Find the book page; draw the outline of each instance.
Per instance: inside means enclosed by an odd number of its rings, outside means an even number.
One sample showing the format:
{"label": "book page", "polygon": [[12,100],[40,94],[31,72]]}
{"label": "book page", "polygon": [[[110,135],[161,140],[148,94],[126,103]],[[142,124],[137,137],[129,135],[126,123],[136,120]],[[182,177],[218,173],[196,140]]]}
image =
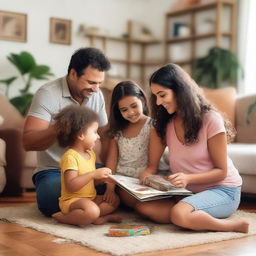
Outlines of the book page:
{"label": "book page", "polygon": [[[120,175],[110,175],[111,178],[116,181],[120,184],[127,189],[132,192],[141,194],[146,195],[151,194],[149,195],[156,194],[161,194],[162,191],[157,190],[148,186],[140,184],[139,179],[131,177]],[[163,193],[165,193],[164,191]]]}
{"label": "book page", "polygon": [[111,175],[109,176],[127,190],[135,194],[143,195],[147,196],[148,195],[152,196],[154,195],[158,195],[177,194],[190,194],[192,193],[188,190],[184,188],[177,188],[173,186],[172,187],[171,189],[167,191],[163,191],[155,189],[149,186],[140,184],[140,182],[138,178],[136,178],[120,175]]}

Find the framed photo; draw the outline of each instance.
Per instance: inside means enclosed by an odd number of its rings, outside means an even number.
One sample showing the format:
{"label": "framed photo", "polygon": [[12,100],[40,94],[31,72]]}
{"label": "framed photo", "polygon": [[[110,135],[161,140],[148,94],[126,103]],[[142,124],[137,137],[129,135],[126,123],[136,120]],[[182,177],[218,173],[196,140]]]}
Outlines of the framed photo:
{"label": "framed photo", "polygon": [[26,42],[27,40],[27,15],[22,13],[9,12],[0,10],[0,40],[6,40],[13,41]]}
{"label": "framed photo", "polygon": [[70,45],[71,43],[71,20],[55,18],[50,18],[50,42],[52,43]]}

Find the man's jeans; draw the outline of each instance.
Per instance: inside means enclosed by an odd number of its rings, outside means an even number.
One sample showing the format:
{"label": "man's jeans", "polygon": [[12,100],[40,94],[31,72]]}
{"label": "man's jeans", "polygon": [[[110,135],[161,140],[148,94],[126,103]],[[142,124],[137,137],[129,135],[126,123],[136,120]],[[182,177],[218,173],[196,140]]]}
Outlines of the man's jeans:
{"label": "man's jeans", "polygon": [[[54,213],[60,211],[58,198],[60,197],[61,193],[61,174],[59,169],[51,169],[49,170],[44,170],[37,173],[33,175],[33,178],[32,178],[36,188],[36,193],[38,208],[45,216],[49,216],[49,217]],[[97,193],[98,194],[104,194],[106,185],[104,184],[96,187]],[[96,164],[97,169],[103,166],[100,164]]]}

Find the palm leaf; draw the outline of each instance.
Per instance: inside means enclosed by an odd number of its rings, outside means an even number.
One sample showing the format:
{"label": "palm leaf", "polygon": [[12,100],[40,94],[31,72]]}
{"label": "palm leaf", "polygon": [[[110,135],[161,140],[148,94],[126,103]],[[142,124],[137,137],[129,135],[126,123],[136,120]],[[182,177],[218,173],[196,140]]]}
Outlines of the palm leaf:
{"label": "palm leaf", "polygon": [[29,93],[26,94],[12,98],[11,100],[10,98],[10,101],[18,110],[22,115],[25,115],[28,108],[31,103],[33,96],[33,94]]}
{"label": "palm leaf", "polygon": [[5,86],[9,86],[13,81],[17,79],[17,78],[18,77],[14,76],[7,79],[4,79],[0,80],[0,83],[3,83],[7,85]]}
{"label": "palm leaf", "polygon": [[10,54],[7,58],[12,64],[16,66],[16,67],[22,75],[29,73],[36,65],[36,63],[34,57],[29,53],[24,51],[19,54]]}
{"label": "palm leaf", "polygon": [[44,65],[36,65],[31,71],[30,73],[31,77],[39,80],[43,80],[48,79],[48,76],[52,76],[53,75],[50,71],[50,68],[48,66]]}

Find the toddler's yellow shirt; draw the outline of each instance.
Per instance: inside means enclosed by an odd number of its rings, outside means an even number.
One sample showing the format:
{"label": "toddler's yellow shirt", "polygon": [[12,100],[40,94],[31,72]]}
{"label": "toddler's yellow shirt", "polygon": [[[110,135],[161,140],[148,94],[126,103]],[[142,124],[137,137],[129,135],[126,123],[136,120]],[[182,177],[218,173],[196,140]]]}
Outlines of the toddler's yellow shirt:
{"label": "toddler's yellow shirt", "polygon": [[59,199],[63,201],[71,198],[84,197],[94,199],[96,196],[96,190],[94,184],[94,179],[89,182],[83,187],[78,191],[74,192],[70,192],[66,189],[64,179],[64,172],[69,169],[76,170],[78,171],[78,175],[81,175],[95,170],[96,169],[95,165],[96,159],[95,153],[91,150],[87,150],[90,156],[90,159],[88,160],[81,156],[79,153],[72,149],[68,149],[64,154],[61,159],[60,163],[61,173],[61,196]]}

